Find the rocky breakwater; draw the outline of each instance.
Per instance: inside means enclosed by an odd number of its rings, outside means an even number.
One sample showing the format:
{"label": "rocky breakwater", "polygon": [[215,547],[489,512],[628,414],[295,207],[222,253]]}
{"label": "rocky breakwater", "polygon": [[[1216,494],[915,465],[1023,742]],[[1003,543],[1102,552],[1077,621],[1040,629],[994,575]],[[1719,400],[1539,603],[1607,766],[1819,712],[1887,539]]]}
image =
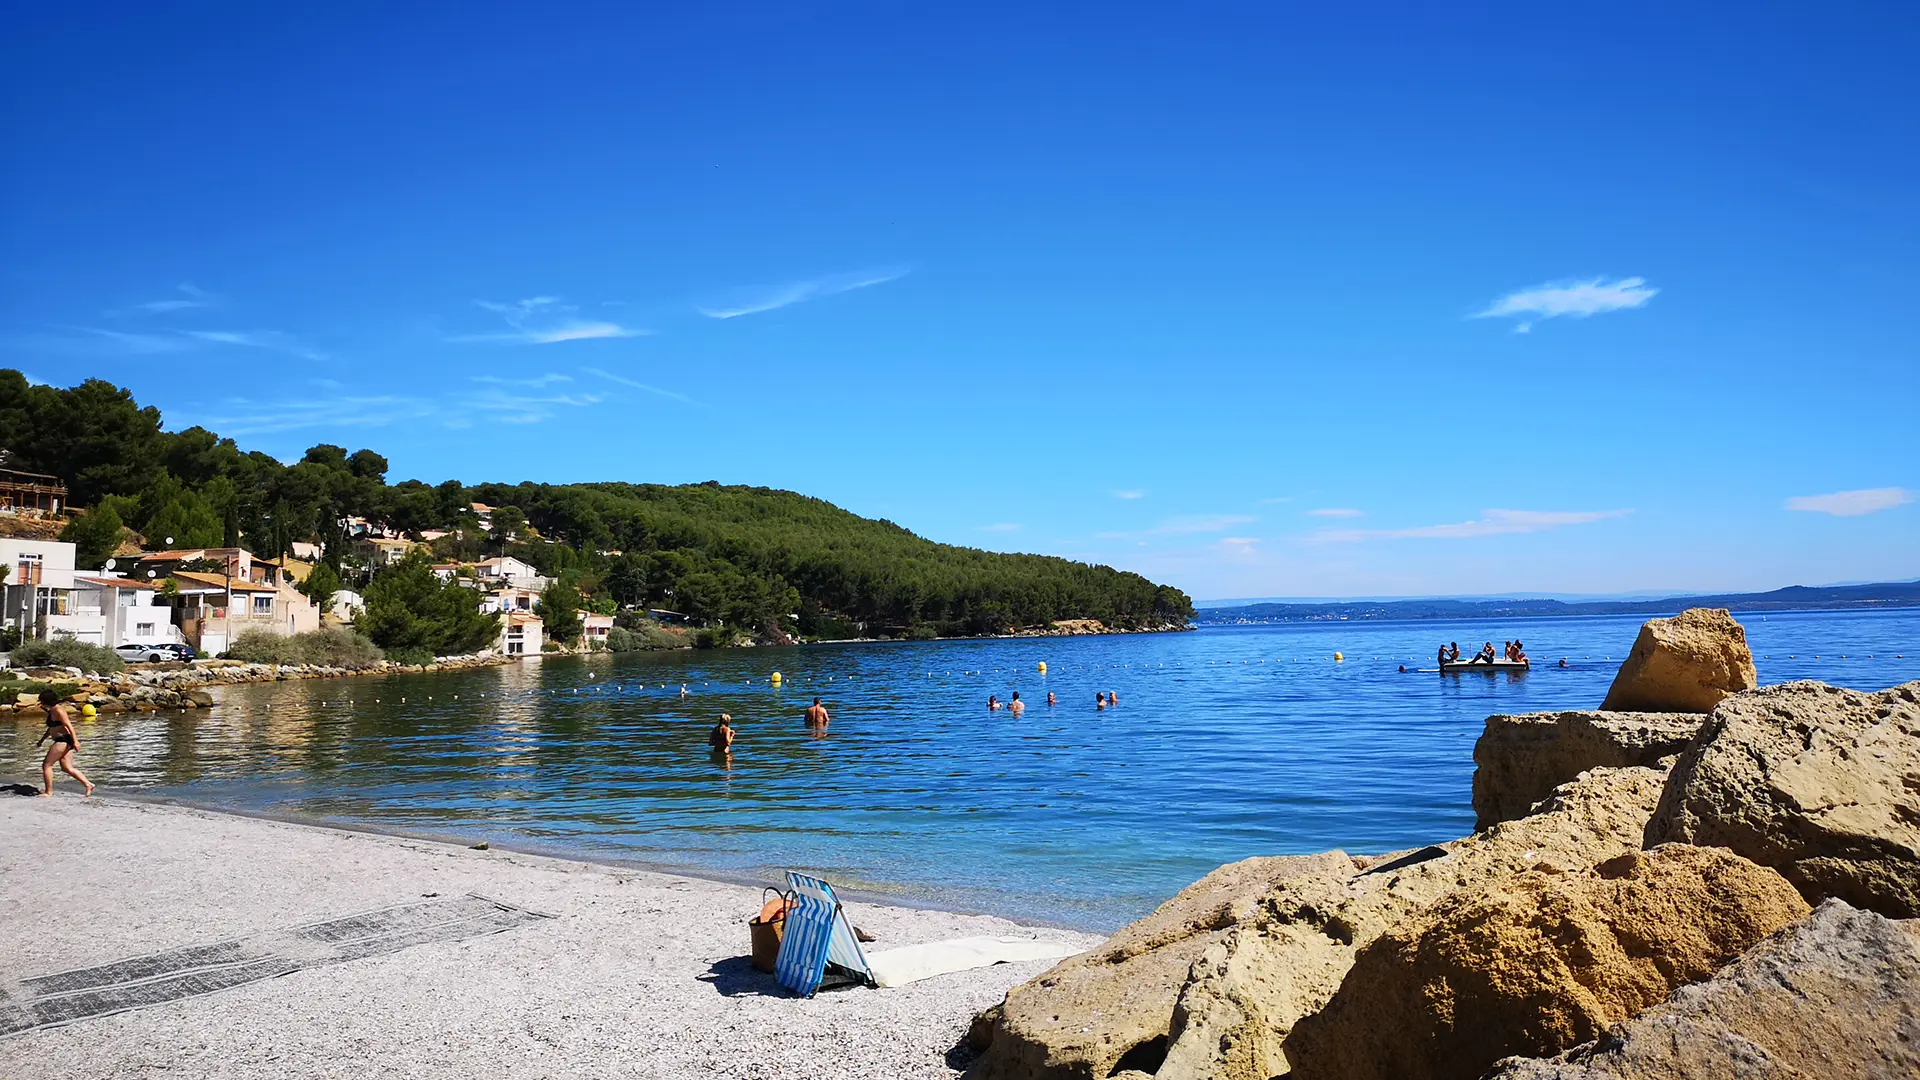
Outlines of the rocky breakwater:
{"label": "rocky breakwater", "polygon": [[[1466,838],[1384,857],[1327,855],[1256,860],[1221,868],[1109,942],[1015,989],[974,1024],[972,1080],[1231,1080],[1477,1077],[1499,1068],[1514,1077],[1911,1076],[1920,1046],[1920,1001],[1907,951],[1920,934],[1906,913],[1920,869],[1913,828],[1920,824],[1920,683],[1872,695],[1804,684],[1743,691],[1725,686],[1728,672],[1752,671],[1743,633],[1723,612],[1654,621],[1691,628],[1682,636],[1654,630],[1634,710],[1491,718],[1475,755],[1479,831]],[[1793,1066],[1826,1034],[1845,1039],[1854,1006],[1879,1009],[1843,1058],[1877,1065],[1827,1072]],[[1838,764],[1862,756],[1872,765],[1849,772]],[[1820,942],[1845,943],[1816,963]]]}
{"label": "rocky breakwater", "polygon": [[[208,688],[226,685],[351,676],[462,670],[510,663],[514,660],[492,652],[439,658],[429,664],[412,665],[383,661],[367,667],[350,668],[315,665],[278,665],[225,660],[195,661],[189,664],[144,666],[109,675],[84,672],[76,668],[30,669],[22,674],[35,681],[75,687],[65,700],[74,705],[92,705],[98,713],[171,709],[210,708],[215,702]],[[44,715],[36,694],[21,693],[10,703],[0,703],[0,711],[39,717]]]}

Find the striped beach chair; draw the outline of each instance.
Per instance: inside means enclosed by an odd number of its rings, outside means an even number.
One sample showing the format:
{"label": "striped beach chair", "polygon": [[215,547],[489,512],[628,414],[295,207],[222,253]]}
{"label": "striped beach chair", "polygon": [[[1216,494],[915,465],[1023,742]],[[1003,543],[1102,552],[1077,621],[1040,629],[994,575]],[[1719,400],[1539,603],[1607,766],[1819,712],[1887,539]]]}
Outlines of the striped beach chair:
{"label": "striped beach chair", "polygon": [[827,881],[789,870],[787,877],[797,905],[787,914],[784,934],[776,962],[776,979],[781,986],[798,995],[810,997],[824,985],[875,985],[872,973],[848,917]]}

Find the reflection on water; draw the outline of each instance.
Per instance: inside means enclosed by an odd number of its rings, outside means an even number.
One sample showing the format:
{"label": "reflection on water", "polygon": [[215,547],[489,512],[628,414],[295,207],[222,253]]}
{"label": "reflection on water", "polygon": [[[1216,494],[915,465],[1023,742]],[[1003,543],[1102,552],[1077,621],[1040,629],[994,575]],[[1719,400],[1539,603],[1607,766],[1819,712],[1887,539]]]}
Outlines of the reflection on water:
{"label": "reflection on water", "polygon": [[[133,786],[209,804],[303,815],[581,854],[757,876],[790,866],[817,869],[838,883],[919,901],[1108,928],[1138,915],[1220,863],[1248,856],[1341,848],[1370,853],[1447,839],[1470,830],[1471,745],[1488,713],[1596,706],[1637,629],[1637,617],[1487,623],[1326,624],[1215,629],[1180,635],[838,646],[550,660],[456,673],[292,682],[222,689],[212,711],[103,717],[84,726],[81,765],[106,788]],[[1920,612],[1747,616],[1763,682],[1813,677],[1870,690],[1920,677]],[[1520,633],[1540,667],[1528,674],[1399,674],[1397,667],[1429,667],[1439,642],[1498,640]],[[12,772],[37,776],[39,724],[19,723]],[[723,710],[739,730],[732,753],[712,752],[706,734]],[[830,731],[810,734],[801,713],[816,694],[833,710]],[[986,710],[986,698],[1019,690],[1029,705],[1022,717]],[[1096,712],[1096,692],[1117,691],[1119,706]]]}

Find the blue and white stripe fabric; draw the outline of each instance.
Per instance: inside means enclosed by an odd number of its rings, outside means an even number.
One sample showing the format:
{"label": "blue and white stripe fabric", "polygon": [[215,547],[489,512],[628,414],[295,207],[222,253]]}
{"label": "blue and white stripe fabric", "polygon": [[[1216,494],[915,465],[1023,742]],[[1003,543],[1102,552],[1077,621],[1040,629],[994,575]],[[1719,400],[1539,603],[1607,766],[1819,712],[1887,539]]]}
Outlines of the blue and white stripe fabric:
{"label": "blue and white stripe fabric", "polygon": [[821,879],[789,871],[788,879],[796,904],[788,913],[780,951],[776,963],[776,979],[782,987],[802,996],[813,996],[822,982],[829,962],[871,984],[873,980],[867,961],[851,926],[829,883]]}

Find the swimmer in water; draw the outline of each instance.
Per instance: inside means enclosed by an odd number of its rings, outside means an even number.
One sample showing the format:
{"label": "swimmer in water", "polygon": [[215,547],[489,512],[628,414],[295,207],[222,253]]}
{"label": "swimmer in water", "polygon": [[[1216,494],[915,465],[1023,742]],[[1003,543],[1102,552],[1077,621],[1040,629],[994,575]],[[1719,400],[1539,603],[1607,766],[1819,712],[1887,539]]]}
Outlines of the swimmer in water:
{"label": "swimmer in water", "polygon": [[1110,707],[1117,707],[1117,692],[1109,690],[1107,693],[1107,702]]}
{"label": "swimmer in water", "polygon": [[1049,708],[1056,706],[1056,698],[1054,692],[1049,691],[1046,698],[1046,703]]}
{"label": "swimmer in water", "polygon": [[1002,707],[996,695],[990,695],[988,703],[988,707],[990,711],[998,711]]}
{"label": "swimmer in water", "polygon": [[1096,706],[1097,710],[1104,710],[1107,706],[1107,700],[1104,692],[1096,692]]}
{"label": "swimmer in water", "polygon": [[717,724],[710,731],[708,738],[709,745],[712,750],[718,752],[728,752],[732,746],[736,733],[730,722],[731,718],[729,714],[722,713]]}
{"label": "swimmer in water", "polygon": [[816,695],[812,704],[805,712],[805,721],[808,728],[818,732],[824,732],[829,725],[830,717],[827,710],[821,703],[821,699]]}
{"label": "swimmer in water", "polygon": [[1009,711],[1014,715],[1018,716],[1024,714],[1025,704],[1021,701],[1018,690],[1012,692],[1011,700],[1008,704]]}

